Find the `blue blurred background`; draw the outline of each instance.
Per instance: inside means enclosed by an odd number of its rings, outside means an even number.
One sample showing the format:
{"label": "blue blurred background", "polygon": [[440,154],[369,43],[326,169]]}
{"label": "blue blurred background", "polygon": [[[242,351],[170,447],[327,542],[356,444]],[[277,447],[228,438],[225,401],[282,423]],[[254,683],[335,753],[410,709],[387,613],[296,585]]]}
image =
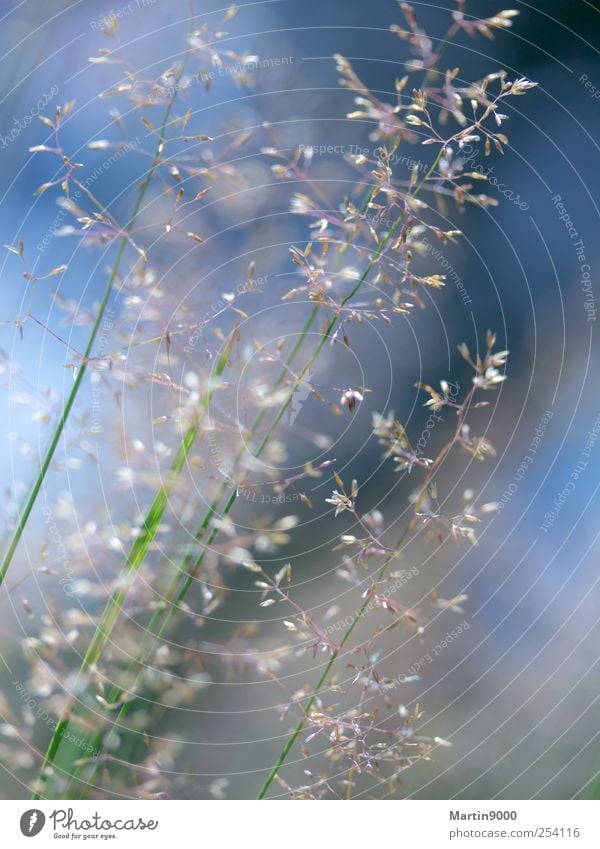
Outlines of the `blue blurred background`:
{"label": "blue blurred background", "polygon": [[[425,710],[423,731],[451,740],[454,748],[437,750],[432,761],[405,773],[404,793],[421,798],[566,798],[593,795],[600,762],[598,731],[598,511],[600,402],[597,391],[598,201],[598,123],[600,104],[599,12],[594,2],[512,2],[520,17],[493,41],[461,38],[444,53],[443,67],[457,67],[468,81],[500,68],[540,83],[532,93],[511,103],[507,153],[490,158],[499,185],[487,187],[500,206],[446,214],[467,237],[443,251],[469,295],[468,305],[452,280],[410,324],[409,332],[362,330],[356,340],[355,361],[327,351],[313,381],[362,382],[373,390],[341,436],[339,421],[311,396],[304,402],[289,449],[288,465],[333,454],[345,478],[368,479],[381,451],[369,434],[371,410],[407,412],[417,433],[427,418],[411,385],[417,380],[470,379],[454,347],[463,340],[475,351],[489,326],[498,332],[500,348],[510,348],[509,378],[493,403],[489,434],[499,453],[455,482],[465,463],[458,457],[443,472],[456,504],[466,486],[503,505],[475,548],[435,551],[419,546],[409,556],[422,558],[419,577],[406,588],[406,604],[418,604],[434,590],[446,598],[465,593],[464,616],[446,611],[424,636],[404,641],[400,660],[389,643],[389,674],[398,674],[465,617],[472,625],[401,697]],[[72,381],[72,350],[83,350],[90,328],[85,316],[101,298],[113,249],[85,250],[73,236],[47,235],[60,210],[55,189],[34,198],[32,193],[55,172],[48,153],[29,154],[28,147],[47,143],[48,127],[25,119],[43,98],[46,114],[74,98],[75,110],[62,129],[61,144],[91,173],[107,159],[107,150],[86,150],[89,140],[119,137],[109,112],[115,103],[122,112],[122,139],[139,139],[139,150],[129,151],[103,173],[93,189],[121,220],[131,213],[131,190],[143,177],[152,145],[135,109],[126,112],[126,101],[98,98],[121,74],[111,66],[87,62],[108,44],[97,23],[115,4],[53,1],[2,5],[2,64],[0,110],[0,242],[14,246],[23,237],[26,261],[41,275],[65,263],[66,274],[27,287],[20,258],[7,253],[1,264],[0,353],[4,384],[1,451],[5,524],[10,525],[21,496]],[[183,97],[206,134],[227,140],[246,126],[268,145],[262,122],[270,121],[287,145],[365,145],[371,128],[344,120],[352,99],[338,87],[333,53],[343,54],[370,88],[388,98],[408,56],[406,45],[388,31],[402,16],[393,0],[274,1],[243,4],[229,25],[228,49],[287,61],[256,73],[253,86],[222,75],[208,92],[197,84]],[[293,285],[286,246],[306,240],[306,220],[288,214],[290,194],[270,179],[269,166],[252,142],[246,159],[241,147],[239,167],[248,186],[232,183],[230,201],[222,194],[209,215],[215,238],[174,271],[169,245],[158,242],[157,273],[167,280],[164,310],[185,302],[196,315],[245,276],[250,258],[270,282],[256,302],[268,312],[259,328],[272,336],[298,328],[301,307],[278,312],[279,296]],[[228,795],[253,797],[260,774],[274,761],[287,728],[270,707],[279,696],[263,687],[225,686],[203,690],[184,732],[195,743],[176,766],[196,773],[229,776]],[[98,465],[77,464],[93,390],[86,384],[66,441],[44,488],[46,503],[62,503],[69,492],[86,518],[104,527],[114,512],[134,521],[139,502],[119,490],[108,512],[99,482],[120,465],[120,441],[110,424],[119,407],[104,407],[105,434]],[[187,26],[187,2],[123,3],[120,34],[131,62],[153,75],[179,58]],[[339,593],[332,571],[331,541],[340,529],[320,510],[301,516],[313,545],[292,538],[284,559],[303,555],[304,603],[326,608]],[[33,626],[24,615],[17,596],[1,592],[0,650],[13,670],[23,663],[19,644]],[[392,516],[404,510],[411,485],[386,468],[361,491],[361,510],[380,504]],[[230,606],[208,636],[217,643],[231,639],[230,623],[255,618],[255,599],[244,596],[245,579],[233,576]],[[35,514],[8,585],[28,577],[44,533],[43,514]],[[412,3],[431,36],[443,34],[453,2]],[[348,171],[336,155],[324,155],[311,165],[314,179],[348,181]],[[134,392],[128,398],[127,431],[134,435],[148,423],[147,398]],[[22,795],[22,781],[11,766],[0,781],[2,796]],[[179,786],[180,795],[203,796],[208,778],[198,776]],[[499,11],[501,3],[473,0],[467,10],[481,18]],[[222,4],[201,0],[195,14],[220,21]],[[336,446],[322,454],[309,437],[316,430],[328,435]],[[61,339],[27,319],[22,333],[14,321],[32,312]],[[26,595],[38,613],[45,590],[37,584]],[[78,304],[76,323],[53,296]],[[239,521],[256,521],[252,505],[243,505]],[[8,708],[19,704],[9,684],[3,688]],[[118,294],[111,305],[118,317],[126,307]],[[288,778],[301,776],[302,763],[292,762]],[[316,489],[321,502],[330,481]],[[161,215],[160,197],[150,214]],[[156,358],[165,372],[164,352]]]}

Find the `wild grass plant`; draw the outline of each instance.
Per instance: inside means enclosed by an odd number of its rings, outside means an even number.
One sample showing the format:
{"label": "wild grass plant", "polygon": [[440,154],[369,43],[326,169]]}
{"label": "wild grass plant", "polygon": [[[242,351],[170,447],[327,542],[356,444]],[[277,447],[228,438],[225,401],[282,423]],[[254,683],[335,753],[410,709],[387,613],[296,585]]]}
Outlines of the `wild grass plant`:
{"label": "wild grass plant", "polygon": [[[423,448],[393,409],[370,409],[368,384],[339,385],[337,376],[314,382],[313,370],[333,349],[352,358],[365,327],[385,328],[389,347],[445,284],[444,275],[431,272],[431,244],[450,246],[463,235],[454,222],[466,206],[491,207],[498,202],[481,191],[486,174],[469,168],[473,149],[498,156],[507,147],[505,104],[536,85],[500,70],[466,83],[457,68],[441,69],[445,46],[456,37],[492,36],[513,23],[512,9],[479,21],[459,1],[445,32],[432,39],[424,33],[411,6],[401,3],[405,22],[393,28],[406,59],[406,75],[393,81],[394,95],[371,93],[347,59],[335,56],[341,86],[355,102],[347,126],[369,127],[369,149],[341,154],[353,185],[312,177],[316,149],[300,140],[290,148],[275,122],[207,135],[200,106],[202,90],[218,84],[215,68],[249,86],[257,58],[229,50],[224,29],[237,13],[233,6],[216,27],[200,23],[193,9],[180,58],[155,76],[131,64],[115,17],[102,26],[106,44],[92,60],[117,76],[101,96],[121,105],[110,110],[114,129],[123,134],[132,123],[143,127],[144,141],[130,153],[148,162],[141,184],[131,186],[131,212],[124,222],[79,175],[85,165],[62,148],[61,127],[78,116],[72,102],[42,120],[50,136],[35,150],[58,164],[37,193],[57,192],[72,222],[65,228],[87,248],[111,255],[111,269],[83,353],[68,348],[74,379],[37,473],[11,530],[0,573],[9,591],[8,573],[57,457],[76,410],[87,448],[113,437],[123,454],[115,491],[132,490],[137,508],[127,518],[85,522],[65,499],[49,513],[74,523],[64,542],[71,568],[69,592],[36,621],[40,630],[23,641],[31,672],[26,693],[43,709],[45,728],[13,719],[15,747],[45,745],[44,756],[14,762],[36,798],[160,797],[183,793],[177,765],[186,741],[168,730],[168,715],[200,706],[222,660],[211,640],[189,641],[189,627],[202,634],[212,620],[231,627],[229,586],[247,574],[258,620],[276,605],[280,638],[262,639],[259,626],[242,628],[244,662],[279,691],[285,741],[271,768],[256,773],[254,795],[261,800],[276,791],[298,798],[394,797],[400,793],[403,771],[435,756],[446,741],[419,732],[423,708],[405,708],[401,684],[380,671],[379,643],[396,628],[427,636],[427,614],[402,604],[402,585],[412,567],[405,546],[419,534],[434,544],[476,544],[476,528],[495,508],[468,490],[458,505],[438,490],[438,477],[451,452],[462,452],[469,464],[495,455],[481,410],[504,381],[507,352],[490,331],[474,352],[461,343],[461,387],[444,374],[435,385],[417,384],[429,412],[447,420]],[[245,193],[261,187],[246,161],[258,160],[285,194],[292,214],[307,220],[307,237],[289,248],[295,284],[287,291],[256,283],[275,275],[259,255],[222,268],[218,298],[208,304],[204,286],[191,285],[181,298],[181,276],[212,251],[210,229],[220,204],[231,210]],[[331,434],[310,433],[316,452],[294,467],[285,463],[296,433],[288,415],[300,391],[333,414],[342,431],[358,412],[372,416],[372,431],[383,452],[378,476],[391,464],[413,487],[407,512],[386,521],[385,504],[365,512],[360,508],[362,480],[347,477],[336,461]],[[310,514],[328,504],[337,576],[351,591],[353,614],[306,609],[294,587],[302,556],[271,568]],[[117,398],[121,429],[117,435],[86,416],[81,393],[87,376]],[[40,275],[31,267],[26,235],[9,250],[25,263],[28,286],[67,273],[67,263]],[[285,764],[292,753],[312,759],[301,785],[286,780]],[[273,332],[262,315],[276,307],[299,319],[296,328]],[[305,685],[291,692],[285,670],[302,658],[309,659]],[[17,321],[20,331],[37,322],[61,344],[69,344],[30,307]],[[131,139],[90,141],[90,151],[114,151]],[[206,795],[227,795],[225,776],[207,782]],[[97,343],[109,308],[116,318],[108,340]],[[80,309],[59,299],[58,303],[73,321]],[[62,577],[45,566],[47,590]],[[100,568],[108,550],[111,569]],[[397,166],[408,155],[410,168]]]}

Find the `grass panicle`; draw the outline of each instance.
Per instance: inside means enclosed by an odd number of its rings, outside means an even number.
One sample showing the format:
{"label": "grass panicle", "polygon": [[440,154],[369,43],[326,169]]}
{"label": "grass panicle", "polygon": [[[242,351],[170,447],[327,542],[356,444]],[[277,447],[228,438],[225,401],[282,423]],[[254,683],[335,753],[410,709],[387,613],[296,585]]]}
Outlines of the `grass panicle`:
{"label": "grass panicle", "polygon": [[[270,622],[263,640],[257,623],[234,630],[231,657],[241,656],[284,697],[280,712],[292,725],[274,765],[261,778],[257,799],[271,796],[275,785],[295,799],[359,797],[369,781],[385,796],[399,794],[401,773],[449,743],[419,732],[421,709],[406,710],[380,659],[379,647],[395,627],[422,635],[430,607],[416,611],[391,596],[409,578],[400,565],[420,540],[476,544],[475,526],[495,509],[466,490],[459,512],[447,516],[442,471],[458,449],[473,463],[495,455],[487,435],[473,435],[481,396],[501,388],[507,355],[491,332],[475,355],[463,343],[458,350],[470,374],[466,391],[442,376],[435,385],[416,384],[431,415],[451,414],[454,425],[435,432],[438,447],[422,449],[392,410],[374,411],[370,434],[383,447],[381,465],[392,464],[410,491],[410,507],[400,534],[395,519],[385,526],[384,505],[361,513],[362,480],[344,481],[345,469],[329,452],[332,440],[315,425],[306,437],[321,453],[271,481],[267,469],[286,457],[295,432],[294,406],[301,391],[336,416],[351,416],[369,405],[370,386],[340,385],[336,376],[313,379],[317,368],[364,345],[361,327],[391,327],[390,339],[443,289],[446,278],[433,265],[431,243],[448,250],[461,237],[448,208],[493,207],[498,201],[479,190],[487,178],[474,160],[506,149],[504,106],[511,97],[524,95],[536,84],[498,71],[470,83],[440,64],[448,43],[460,36],[490,36],[512,25],[515,14],[510,10],[486,19],[465,16],[462,1],[439,39],[428,38],[409,4],[401,4],[405,21],[390,30],[413,54],[390,102],[368,88],[346,57],[334,55],[340,84],[354,104],[345,128],[355,140],[367,125],[371,147],[341,154],[348,181],[315,179],[313,165],[318,146],[281,139],[275,123],[225,130],[220,137],[202,134],[195,99],[212,85],[214,67],[246,89],[253,81],[247,65],[260,66],[259,58],[229,49],[223,27],[238,11],[233,6],[214,30],[190,13],[182,59],[152,78],[128,62],[115,19],[104,22],[112,49],[99,54],[123,74],[103,96],[126,99],[154,146],[135,154],[150,157],[128,223],[122,227],[81,178],[59,142],[60,125],[72,105],[49,120],[55,147],[39,146],[59,156],[60,170],[39,192],[60,186],[86,246],[119,245],[84,351],[77,355],[75,379],[18,518],[0,568],[1,585],[28,524],[88,371],[109,386],[115,377],[161,411],[119,431],[124,465],[117,470],[114,493],[140,485],[148,506],[118,528],[114,521],[81,523],[100,551],[109,550],[119,564],[107,587],[94,584],[87,611],[54,607],[38,638],[27,639],[35,681],[50,697],[55,722],[33,784],[33,799],[101,797],[108,785],[115,794],[154,798],[179,791],[168,767],[181,753],[176,733],[151,737],[179,704],[195,703],[218,663],[214,646],[232,621],[226,607],[240,571],[258,597],[258,617],[275,604],[286,607],[285,640],[273,637]],[[305,218],[311,227],[303,244],[289,243],[295,285],[284,293],[257,292],[254,261],[248,266],[246,285],[236,289],[228,278],[210,308],[208,275],[192,284],[221,250],[219,238],[245,217],[246,187],[265,189],[247,163],[254,156],[286,196],[291,216]],[[294,538],[298,517],[286,512],[245,524],[256,491],[315,510],[306,489],[318,492],[320,506],[350,526],[334,533],[342,559],[335,575],[350,585],[354,606],[349,621],[335,605],[323,616],[292,582],[295,564],[278,553]],[[115,289],[126,293],[115,350],[94,356]],[[297,330],[281,325],[281,338],[263,340],[265,301],[301,315]],[[319,762],[300,786],[288,783],[282,774],[293,749]],[[47,682],[73,665],[74,644],[83,649],[60,699]],[[293,692],[280,670],[288,663],[312,682]],[[205,634],[221,607],[220,634],[187,643],[187,627]],[[214,797],[225,793],[226,778],[201,790]],[[218,259],[221,276],[236,274],[238,256],[229,267]],[[326,499],[320,490],[331,472],[335,487]],[[372,623],[380,609],[389,612],[387,624]],[[147,203],[150,186],[161,186],[155,203]],[[63,341],[30,310],[26,316]],[[152,119],[159,104],[165,104],[158,128]],[[94,140],[91,150],[108,149],[112,143]],[[134,258],[128,274],[123,270],[130,251]],[[416,146],[424,159],[404,155]],[[232,412],[232,387],[241,399]],[[120,112],[112,110],[113,119],[123,130]],[[446,603],[460,610],[461,596]],[[259,261],[274,263],[272,250]]]}

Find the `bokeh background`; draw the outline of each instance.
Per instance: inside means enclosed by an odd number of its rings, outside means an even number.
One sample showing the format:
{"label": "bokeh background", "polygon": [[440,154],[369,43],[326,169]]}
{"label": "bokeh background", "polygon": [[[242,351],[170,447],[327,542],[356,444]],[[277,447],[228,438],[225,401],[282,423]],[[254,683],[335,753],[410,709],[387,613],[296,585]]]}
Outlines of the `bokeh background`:
{"label": "bokeh background", "polygon": [[[424,608],[434,591],[444,598],[467,594],[462,613],[444,610],[421,635],[395,629],[384,646],[390,675],[399,675],[463,620],[471,625],[401,693],[405,705],[421,704],[423,731],[453,742],[404,775],[403,793],[416,798],[587,798],[599,792],[598,543],[600,445],[596,444],[600,407],[597,387],[598,123],[600,104],[599,7],[588,0],[513,2],[520,17],[493,41],[461,38],[447,49],[443,63],[469,81],[498,68],[539,82],[537,90],[510,104],[509,149],[490,160],[503,187],[488,187],[500,206],[446,214],[467,237],[443,252],[470,297],[467,305],[454,278],[418,315],[390,330],[373,324],[356,330],[351,353],[326,349],[310,379],[329,398],[349,384],[372,389],[354,416],[341,419],[310,393],[300,398],[297,413],[268,457],[269,473],[333,457],[342,477],[361,481],[361,510],[381,507],[392,535],[405,514],[412,482],[379,465],[381,448],[370,434],[372,410],[394,409],[418,435],[427,417],[413,386],[417,380],[470,379],[454,347],[463,340],[475,350],[489,327],[498,331],[500,347],[510,348],[509,375],[486,420],[498,456],[483,465],[450,460],[438,485],[458,513],[462,490],[472,487],[483,501],[504,501],[475,548],[432,549],[419,539],[406,553],[408,568],[418,562],[420,573],[403,588],[403,604]],[[182,252],[152,232],[152,222],[169,214],[161,194],[142,220],[153,240],[153,264],[164,295],[137,307],[131,291],[113,301],[115,321],[150,327],[163,315],[185,309],[197,317],[241,280],[251,259],[266,282],[252,299],[252,336],[265,341],[298,331],[307,305],[280,301],[295,279],[287,248],[306,239],[306,220],[289,214],[289,186],[276,183],[255,139],[270,144],[263,123],[272,122],[286,145],[372,146],[368,125],[345,120],[352,96],[339,90],[333,53],[345,55],[371,88],[388,98],[409,54],[388,28],[402,17],[393,0],[275,1],[243,4],[229,26],[228,48],[285,61],[256,71],[248,84],[223,74],[208,91],[193,86],[183,98],[206,134],[218,138],[240,174],[219,185],[206,220],[207,244]],[[3,524],[9,528],[72,380],[73,349],[82,351],[89,332],[87,317],[103,292],[112,249],[85,249],[70,235],[45,237],[60,211],[53,190],[34,198],[34,190],[49,178],[48,160],[27,150],[46,141],[47,129],[37,121],[22,122],[42,96],[49,108],[76,99],[75,111],[63,128],[62,145],[91,172],[106,159],[106,151],[85,149],[90,139],[116,138],[110,100],[97,97],[119,78],[120,70],[87,61],[108,45],[97,24],[115,3],[2,3],[2,73],[0,77],[0,241],[11,246],[24,238],[27,258],[42,273],[66,263],[67,273],[27,288],[19,259],[8,253],[1,263],[1,306]],[[94,384],[87,382],[43,490],[60,532],[70,542],[78,528],[83,607],[94,612],[105,597],[103,582],[119,566],[121,526],[134,525],[150,496],[159,437],[150,422],[169,410],[168,389],[137,385],[131,375],[168,370],[165,348],[148,346],[101,385],[101,423],[91,435],[85,415],[94,402]],[[249,575],[230,565],[228,603],[204,624],[201,638],[184,625],[176,635],[180,645],[213,645],[224,663],[189,703],[149,731],[170,740],[176,731],[186,743],[172,760],[175,794],[203,798],[218,777],[227,777],[226,796],[252,798],[279,751],[290,723],[279,716],[280,692],[259,673],[247,650],[251,623],[261,622],[252,645],[265,652],[281,638],[280,615],[259,617]],[[3,660],[2,711],[22,711],[12,681],[28,676],[22,641],[43,629],[48,610],[72,605],[51,577],[38,573],[49,528],[39,504],[0,596],[0,650]],[[283,550],[255,555],[271,569],[289,560],[294,564],[298,596],[310,610],[353,610],[353,602],[334,575],[340,556],[330,550],[342,528],[323,504],[333,482],[324,476],[310,490],[316,509],[292,505],[302,524]],[[121,37],[131,61],[153,73],[178,60],[187,25],[187,3],[134,0],[120,21]],[[129,189],[142,179],[147,158],[133,150],[105,171],[93,190],[124,219],[132,208]],[[37,755],[31,749],[16,766],[6,753],[0,775],[1,797],[24,797]],[[335,197],[351,177],[340,155],[315,156],[310,175]],[[192,495],[174,503],[171,521],[181,545],[204,499],[200,473]],[[245,502],[233,514],[240,527],[269,526],[291,510]],[[453,2],[413,2],[431,37],[443,34]],[[120,99],[124,138],[139,139],[139,150],[152,148],[138,115]],[[122,478],[135,439],[150,447],[134,487]],[[285,680],[291,691],[314,678],[300,661]],[[482,18],[498,11],[502,3],[471,0],[467,11]],[[151,553],[147,583],[162,566],[167,541]],[[222,4],[201,0],[195,14],[221,19]],[[287,766],[286,779],[300,784],[305,764],[295,756]],[[29,320],[21,330],[14,322],[32,311],[55,335]],[[253,132],[247,146],[229,147],[245,127]],[[48,728],[40,727],[33,738],[40,751],[48,740]],[[586,461],[567,497],[560,497],[582,459]],[[522,464],[537,433],[540,443],[525,471]],[[226,412],[243,419],[244,398]],[[566,210],[579,237],[574,239],[561,215]],[[110,327],[110,350],[121,343]],[[175,369],[184,363],[173,344]],[[75,644],[72,669],[84,644]],[[227,458],[227,440],[217,449]]]}

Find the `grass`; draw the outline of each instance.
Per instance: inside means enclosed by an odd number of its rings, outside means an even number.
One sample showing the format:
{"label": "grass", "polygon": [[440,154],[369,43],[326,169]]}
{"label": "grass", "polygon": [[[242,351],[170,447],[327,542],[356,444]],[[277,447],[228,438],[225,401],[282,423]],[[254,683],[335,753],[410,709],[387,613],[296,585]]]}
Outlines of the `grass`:
{"label": "grass", "polygon": [[[108,602],[78,674],[83,675],[100,661],[102,652],[116,625],[127,593],[127,584],[115,593]],[[168,488],[162,486],[157,493],[142,527],[142,533],[135,542],[124,566],[125,574],[135,573],[142,563],[164,515],[168,500]],[[301,371],[255,452],[255,457],[260,458],[291,403],[294,393],[314,363],[337,324],[337,317],[333,317],[329,322],[314,351]],[[218,533],[213,529],[206,540],[201,553],[189,571],[186,562],[180,570],[186,576],[178,593],[173,594],[173,586],[167,593],[168,610],[164,622],[156,634],[156,641],[163,637],[179,604],[184,600],[196,574],[201,567],[205,554]],[[386,237],[382,240],[362,275],[340,304],[342,308],[352,300],[364,284],[384,251],[402,223],[404,216],[400,216],[394,223]],[[170,472],[170,479],[175,482],[182,470],[191,448],[198,434],[200,421],[184,435]],[[305,325],[274,385],[282,384],[318,315],[320,307],[314,306]],[[68,714],[60,719],[51,741],[41,771],[41,775],[53,764],[58,748],[70,721]],[[205,515],[196,533],[196,540],[200,542],[217,510],[226,488],[224,484],[219,494]],[[441,156],[441,149],[413,193],[416,198],[426,181],[435,171]],[[221,376],[228,360],[229,349],[221,355],[215,374],[216,379]],[[228,515],[235,503],[238,494],[234,490],[224,504],[223,515]],[[250,436],[254,436],[266,413],[264,409],[257,416],[250,429]],[[337,656],[333,655],[310,703],[308,711]],[[131,702],[126,702],[116,716],[115,725],[126,716]],[[113,704],[121,694],[119,688],[112,688],[107,700]],[[150,621],[148,631],[152,633],[160,615],[158,612]],[[202,406],[205,411],[212,397],[208,393]],[[91,744],[95,750],[101,745],[98,735]],[[155,643],[142,661],[142,665],[147,662],[154,648]],[[285,751],[284,758],[298,735],[299,731]],[[243,448],[235,460],[241,459]],[[131,689],[135,692],[136,678]],[[344,641],[351,635],[351,628]],[[33,798],[41,798],[37,792]]]}

